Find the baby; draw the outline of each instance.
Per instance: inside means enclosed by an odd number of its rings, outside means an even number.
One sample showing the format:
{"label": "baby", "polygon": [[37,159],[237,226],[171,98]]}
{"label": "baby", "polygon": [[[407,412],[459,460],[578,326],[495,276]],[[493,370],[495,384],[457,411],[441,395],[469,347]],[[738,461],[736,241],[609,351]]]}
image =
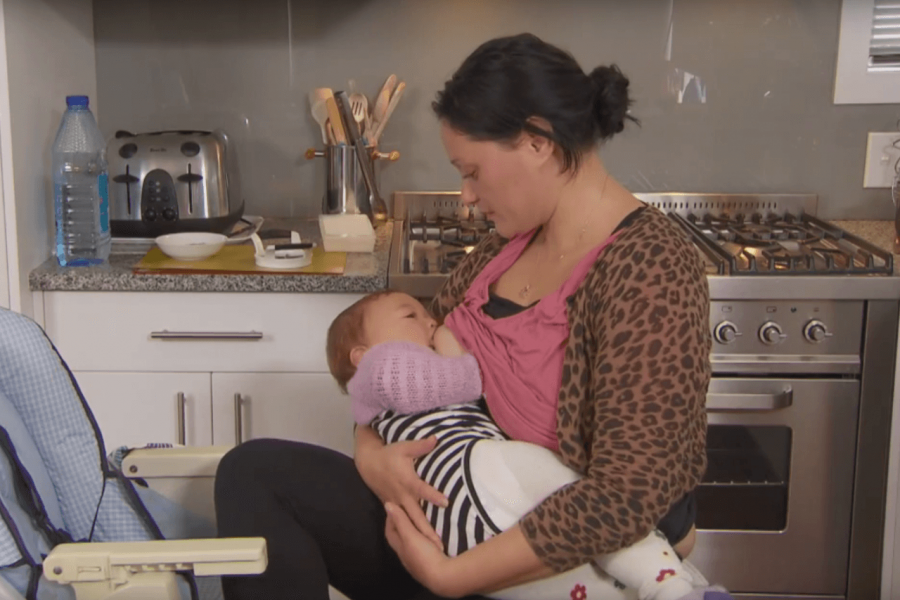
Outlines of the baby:
{"label": "baby", "polygon": [[[350,394],[354,419],[358,424],[369,425],[388,443],[437,436],[438,446],[417,461],[416,470],[420,477],[448,498],[447,508],[423,502],[426,515],[442,540],[447,555],[455,556],[512,526],[551,493],[581,477],[564,465],[552,451],[534,444],[510,440],[491,419],[483,402],[481,373],[476,358],[462,349],[449,329],[437,323],[417,300],[406,294],[388,291],[368,295],[341,313],[329,328],[327,342],[329,368],[342,390]],[[597,558],[594,563],[539,581],[501,590],[490,597],[508,600],[549,598],[584,590],[587,598],[638,598],[642,600],[702,599],[731,598],[721,588],[713,587],[688,563],[682,562],[663,534],[655,532],[632,546]]]}

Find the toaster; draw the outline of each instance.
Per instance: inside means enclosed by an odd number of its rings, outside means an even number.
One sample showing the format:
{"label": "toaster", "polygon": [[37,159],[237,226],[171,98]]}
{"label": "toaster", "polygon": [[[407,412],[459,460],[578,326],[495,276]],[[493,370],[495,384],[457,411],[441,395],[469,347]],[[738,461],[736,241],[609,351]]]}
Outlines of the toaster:
{"label": "toaster", "polygon": [[119,237],[151,237],[183,231],[225,232],[241,218],[244,208],[235,153],[224,131],[197,131],[183,130],[135,134],[125,131],[118,131],[106,146],[109,172],[109,202],[111,235]]}

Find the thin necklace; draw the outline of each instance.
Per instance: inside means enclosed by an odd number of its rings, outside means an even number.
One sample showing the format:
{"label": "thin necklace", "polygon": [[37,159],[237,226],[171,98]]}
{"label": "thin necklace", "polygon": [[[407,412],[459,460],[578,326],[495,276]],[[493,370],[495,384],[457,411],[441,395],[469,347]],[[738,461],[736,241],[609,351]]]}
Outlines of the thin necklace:
{"label": "thin necklace", "polygon": [[[576,238],[575,242],[568,251],[560,254],[557,261],[561,261],[566,255],[578,249],[586,233],[590,220],[591,219],[587,218],[584,225]],[[607,171],[601,191],[600,197],[592,208],[588,216],[592,216],[597,204],[599,204],[603,199],[609,176]],[[521,288],[518,294],[519,298],[523,300],[527,299],[532,288],[532,284],[530,282]]]}

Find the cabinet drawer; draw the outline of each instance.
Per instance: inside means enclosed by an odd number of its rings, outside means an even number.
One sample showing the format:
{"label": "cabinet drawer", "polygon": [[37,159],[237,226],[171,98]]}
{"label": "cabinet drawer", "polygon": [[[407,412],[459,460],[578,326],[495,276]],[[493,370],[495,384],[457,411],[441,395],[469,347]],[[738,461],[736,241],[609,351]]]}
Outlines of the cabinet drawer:
{"label": "cabinet drawer", "polygon": [[362,296],[355,294],[152,293],[102,292],[53,292],[44,294],[45,329],[71,368],[80,371],[185,371],[328,372],[325,350],[326,329],[338,314]]}

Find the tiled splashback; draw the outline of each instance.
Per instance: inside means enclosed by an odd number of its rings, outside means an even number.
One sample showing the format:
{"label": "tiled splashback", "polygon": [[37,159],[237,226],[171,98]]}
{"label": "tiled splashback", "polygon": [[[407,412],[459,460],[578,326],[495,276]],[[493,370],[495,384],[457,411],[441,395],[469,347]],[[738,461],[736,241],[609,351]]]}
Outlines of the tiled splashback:
{"label": "tiled splashback", "polygon": [[388,73],[396,73],[407,82],[406,92],[382,139],[382,149],[400,149],[401,161],[380,167],[381,188],[386,197],[396,189],[458,190],[459,177],[445,158],[430,105],[435,92],[469,52],[492,36],[531,31],[570,50],[588,71],[600,63],[616,62],[630,78],[641,128],[631,127],[601,150],[612,173],[633,191],[812,192],[820,195],[820,214],[828,218],[888,218],[893,216],[888,191],[862,189],[866,132],[896,128],[900,105],[834,106],[832,96],[841,2],[837,0],[559,0],[94,0],[100,126],[108,136],[118,129],[141,131],[175,128],[224,128],[232,137],[239,152],[248,213],[284,216],[316,216],[324,186],[324,164],[303,158],[306,148],[322,145],[319,130],[309,113],[307,92],[316,86],[347,90],[351,78],[359,89],[373,97]]}

